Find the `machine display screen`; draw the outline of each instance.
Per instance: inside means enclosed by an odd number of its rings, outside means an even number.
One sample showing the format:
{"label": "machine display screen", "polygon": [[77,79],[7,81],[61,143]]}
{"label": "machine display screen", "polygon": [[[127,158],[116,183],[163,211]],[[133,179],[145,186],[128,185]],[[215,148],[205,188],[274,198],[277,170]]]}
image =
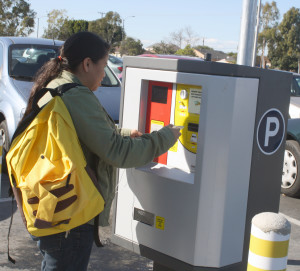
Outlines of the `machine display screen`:
{"label": "machine display screen", "polygon": [[156,85],[152,86],[152,94],[151,101],[154,102],[158,103],[167,104],[168,87],[160,86],[154,86]]}
{"label": "machine display screen", "polygon": [[195,123],[188,123],[188,131],[194,132],[198,132],[198,129],[199,125]]}

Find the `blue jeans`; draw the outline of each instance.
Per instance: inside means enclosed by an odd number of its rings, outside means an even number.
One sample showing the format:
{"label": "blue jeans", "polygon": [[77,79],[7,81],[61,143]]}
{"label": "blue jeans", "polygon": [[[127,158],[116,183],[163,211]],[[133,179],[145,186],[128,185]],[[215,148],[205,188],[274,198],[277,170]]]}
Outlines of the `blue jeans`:
{"label": "blue jeans", "polygon": [[57,234],[36,238],[38,242],[37,244],[44,258],[42,262],[41,269],[43,271],[83,271],[87,270],[89,260],[94,239],[93,232],[93,225],[85,224],[71,230],[67,236],[65,232]]}

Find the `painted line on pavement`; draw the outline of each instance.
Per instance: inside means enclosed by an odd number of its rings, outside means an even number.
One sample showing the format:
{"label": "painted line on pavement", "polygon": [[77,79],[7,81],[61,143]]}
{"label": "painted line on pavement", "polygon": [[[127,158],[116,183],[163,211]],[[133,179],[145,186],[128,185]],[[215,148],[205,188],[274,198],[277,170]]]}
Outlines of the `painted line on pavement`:
{"label": "painted line on pavement", "polygon": [[279,213],[282,215],[290,222],[298,226],[300,226],[300,221],[294,218],[288,216],[282,213]]}
{"label": "painted line on pavement", "polygon": [[0,203],[5,202],[12,201],[12,199],[10,198],[0,198]]}

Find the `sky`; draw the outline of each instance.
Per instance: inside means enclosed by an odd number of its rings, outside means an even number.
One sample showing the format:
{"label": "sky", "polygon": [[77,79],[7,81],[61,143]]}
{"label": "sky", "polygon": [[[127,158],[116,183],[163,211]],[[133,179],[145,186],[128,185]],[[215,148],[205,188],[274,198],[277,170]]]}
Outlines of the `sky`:
{"label": "sky", "polygon": [[[243,0],[184,0],[180,1],[176,0],[154,0],[150,1],[132,0],[115,0],[111,1],[93,0],[77,1],[79,0],[53,0],[49,1],[35,0],[27,0],[31,7],[36,13],[36,25],[39,17],[39,36],[41,36],[47,26],[47,14],[54,9],[65,10],[69,19],[81,19],[90,21],[98,19],[102,17],[104,13],[111,11],[117,12],[124,21],[124,27],[127,36],[140,40],[145,48],[162,41],[167,42],[171,42],[170,34],[188,28],[198,40],[195,45],[204,45],[226,52],[237,52],[239,39]],[[292,7],[300,8],[300,0],[276,0],[277,6],[280,12],[280,22],[285,13]],[[37,29],[30,36],[37,37]],[[262,0],[263,4],[270,1]]]}

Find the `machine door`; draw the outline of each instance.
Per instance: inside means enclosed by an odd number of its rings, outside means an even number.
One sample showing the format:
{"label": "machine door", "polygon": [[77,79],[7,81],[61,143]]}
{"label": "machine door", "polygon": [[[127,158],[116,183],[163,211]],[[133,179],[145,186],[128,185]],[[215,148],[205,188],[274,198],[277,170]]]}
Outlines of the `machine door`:
{"label": "machine door", "polygon": [[[154,81],[149,81],[148,96],[147,108],[146,123],[145,132],[148,133],[158,130],[161,128],[170,124],[171,105],[172,97],[172,91],[173,83],[158,82]],[[154,159],[154,161],[163,164],[167,164],[167,153],[166,153]]]}

